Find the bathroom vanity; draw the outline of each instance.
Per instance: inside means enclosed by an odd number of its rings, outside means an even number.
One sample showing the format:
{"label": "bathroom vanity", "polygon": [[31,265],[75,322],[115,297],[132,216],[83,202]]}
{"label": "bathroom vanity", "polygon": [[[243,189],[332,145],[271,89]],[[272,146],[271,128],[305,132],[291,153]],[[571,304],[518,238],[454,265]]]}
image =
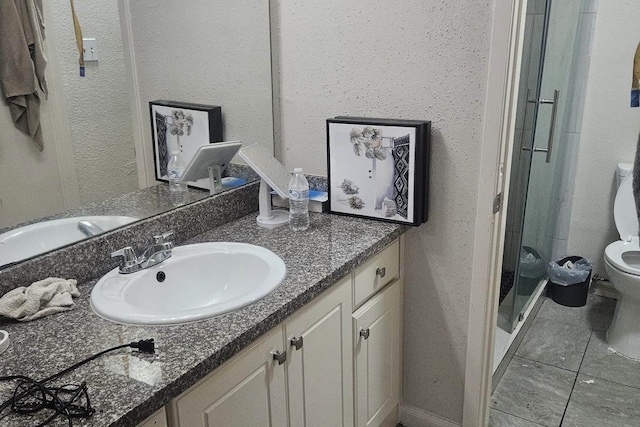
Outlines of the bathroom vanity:
{"label": "bathroom vanity", "polygon": [[402,284],[398,277],[399,245],[398,240],[324,292],[240,353],[173,400],[167,405],[168,425],[193,427],[215,425],[216,420],[225,420],[228,426],[268,425],[281,426],[287,425],[298,426],[308,425],[351,426],[355,417],[356,426],[379,426],[398,404],[400,368],[400,307]]}
{"label": "bathroom vanity", "polygon": [[[268,230],[257,228],[253,213],[221,225],[179,243],[184,244],[214,241],[244,242],[265,247],[284,259],[287,270],[286,279],[269,295],[253,304],[221,316],[189,324],[169,326],[137,326],[117,324],[98,317],[91,310],[88,297],[95,279],[79,286],[82,296],[72,311],[24,324],[7,323],[2,326],[11,333],[12,345],[3,355],[3,371],[42,378],[106,348],[139,339],[154,338],[157,345],[156,354],[152,356],[119,351],[96,360],[69,374],[65,379],[72,383],[87,382],[92,405],[97,411],[91,418],[77,423],[84,426],[208,426],[208,420],[229,419],[228,425],[321,426],[395,426],[400,391],[402,279],[402,234],[407,228],[400,225],[326,214],[312,214],[310,231],[295,234],[287,228]],[[4,411],[3,426],[23,426],[26,418]],[[10,397],[12,384],[0,382],[0,397]]]}

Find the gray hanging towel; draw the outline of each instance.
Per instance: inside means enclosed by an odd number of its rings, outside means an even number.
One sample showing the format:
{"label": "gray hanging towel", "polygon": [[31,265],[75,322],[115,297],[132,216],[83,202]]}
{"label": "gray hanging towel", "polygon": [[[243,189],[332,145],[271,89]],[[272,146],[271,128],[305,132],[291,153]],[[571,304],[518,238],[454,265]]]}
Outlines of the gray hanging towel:
{"label": "gray hanging towel", "polygon": [[38,86],[46,98],[48,91],[45,75],[46,59],[43,52],[44,26],[41,0],[1,0],[0,5],[0,84],[3,94],[9,105],[10,113],[16,128],[31,137],[39,150],[43,151],[43,140],[40,122],[40,98],[38,94]]}
{"label": "gray hanging towel", "polygon": [[640,107],[640,43],[639,43],[635,53],[632,77],[631,102],[631,107],[635,108]]}

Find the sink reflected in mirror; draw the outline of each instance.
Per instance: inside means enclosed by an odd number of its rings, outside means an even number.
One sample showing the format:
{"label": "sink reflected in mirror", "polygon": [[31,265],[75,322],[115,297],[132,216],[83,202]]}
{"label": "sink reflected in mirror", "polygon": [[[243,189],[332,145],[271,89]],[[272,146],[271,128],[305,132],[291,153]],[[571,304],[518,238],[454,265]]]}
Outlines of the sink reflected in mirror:
{"label": "sink reflected in mirror", "polygon": [[66,218],[36,223],[11,230],[0,235],[0,266],[21,261],[42,253],[57,249],[95,235],[126,225],[138,220],[138,218],[126,216],[84,216],[78,217]]}
{"label": "sink reflected in mirror", "polygon": [[91,292],[91,305],[95,313],[108,320],[125,324],[162,325],[185,323],[204,319],[227,313],[255,302],[272,292],[286,277],[286,267],[281,258],[269,250],[262,247],[243,243],[213,242],[175,247],[172,257],[159,264],[132,274],[121,274],[116,267],[100,279]]}

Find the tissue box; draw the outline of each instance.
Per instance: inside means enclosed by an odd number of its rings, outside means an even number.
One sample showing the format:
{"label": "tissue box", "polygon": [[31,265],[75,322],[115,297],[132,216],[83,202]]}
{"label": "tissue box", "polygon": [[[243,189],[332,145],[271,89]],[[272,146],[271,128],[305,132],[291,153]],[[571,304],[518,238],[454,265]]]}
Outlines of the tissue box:
{"label": "tissue box", "polygon": [[[310,190],[309,193],[310,200],[309,201],[309,212],[316,212],[320,213],[324,212],[328,212],[328,196],[326,192],[322,192],[313,190]],[[280,207],[289,208],[289,199],[285,199],[276,194],[272,191],[272,206],[276,207]]]}

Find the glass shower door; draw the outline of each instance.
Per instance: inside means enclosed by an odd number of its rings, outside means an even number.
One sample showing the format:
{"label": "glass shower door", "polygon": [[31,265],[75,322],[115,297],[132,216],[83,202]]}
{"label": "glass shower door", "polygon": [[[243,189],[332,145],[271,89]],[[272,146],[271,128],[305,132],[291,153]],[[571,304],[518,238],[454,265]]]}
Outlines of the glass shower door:
{"label": "glass shower door", "polygon": [[[540,44],[536,46],[537,40],[532,41],[529,77],[521,86],[519,104],[522,108],[522,131],[514,149],[514,160],[519,154],[517,180],[511,182],[511,191],[516,190],[510,197],[515,197],[520,204],[520,209],[516,209],[515,227],[518,231],[519,245],[512,245],[515,268],[512,298],[511,330],[522,320],[524,312],[532,300],[532,296],[546,277],[546,266],[554,255],[554,245],[562,201],[562,186],[565,170],[566,145],[559,135],[563,127],[572,61],[582,0],[546,0],[543,18],[536,23],[540,34]],[[540,53],[538,61],[533,58],[537,49]],[[537,64],[537,73],[533,70]]]}

